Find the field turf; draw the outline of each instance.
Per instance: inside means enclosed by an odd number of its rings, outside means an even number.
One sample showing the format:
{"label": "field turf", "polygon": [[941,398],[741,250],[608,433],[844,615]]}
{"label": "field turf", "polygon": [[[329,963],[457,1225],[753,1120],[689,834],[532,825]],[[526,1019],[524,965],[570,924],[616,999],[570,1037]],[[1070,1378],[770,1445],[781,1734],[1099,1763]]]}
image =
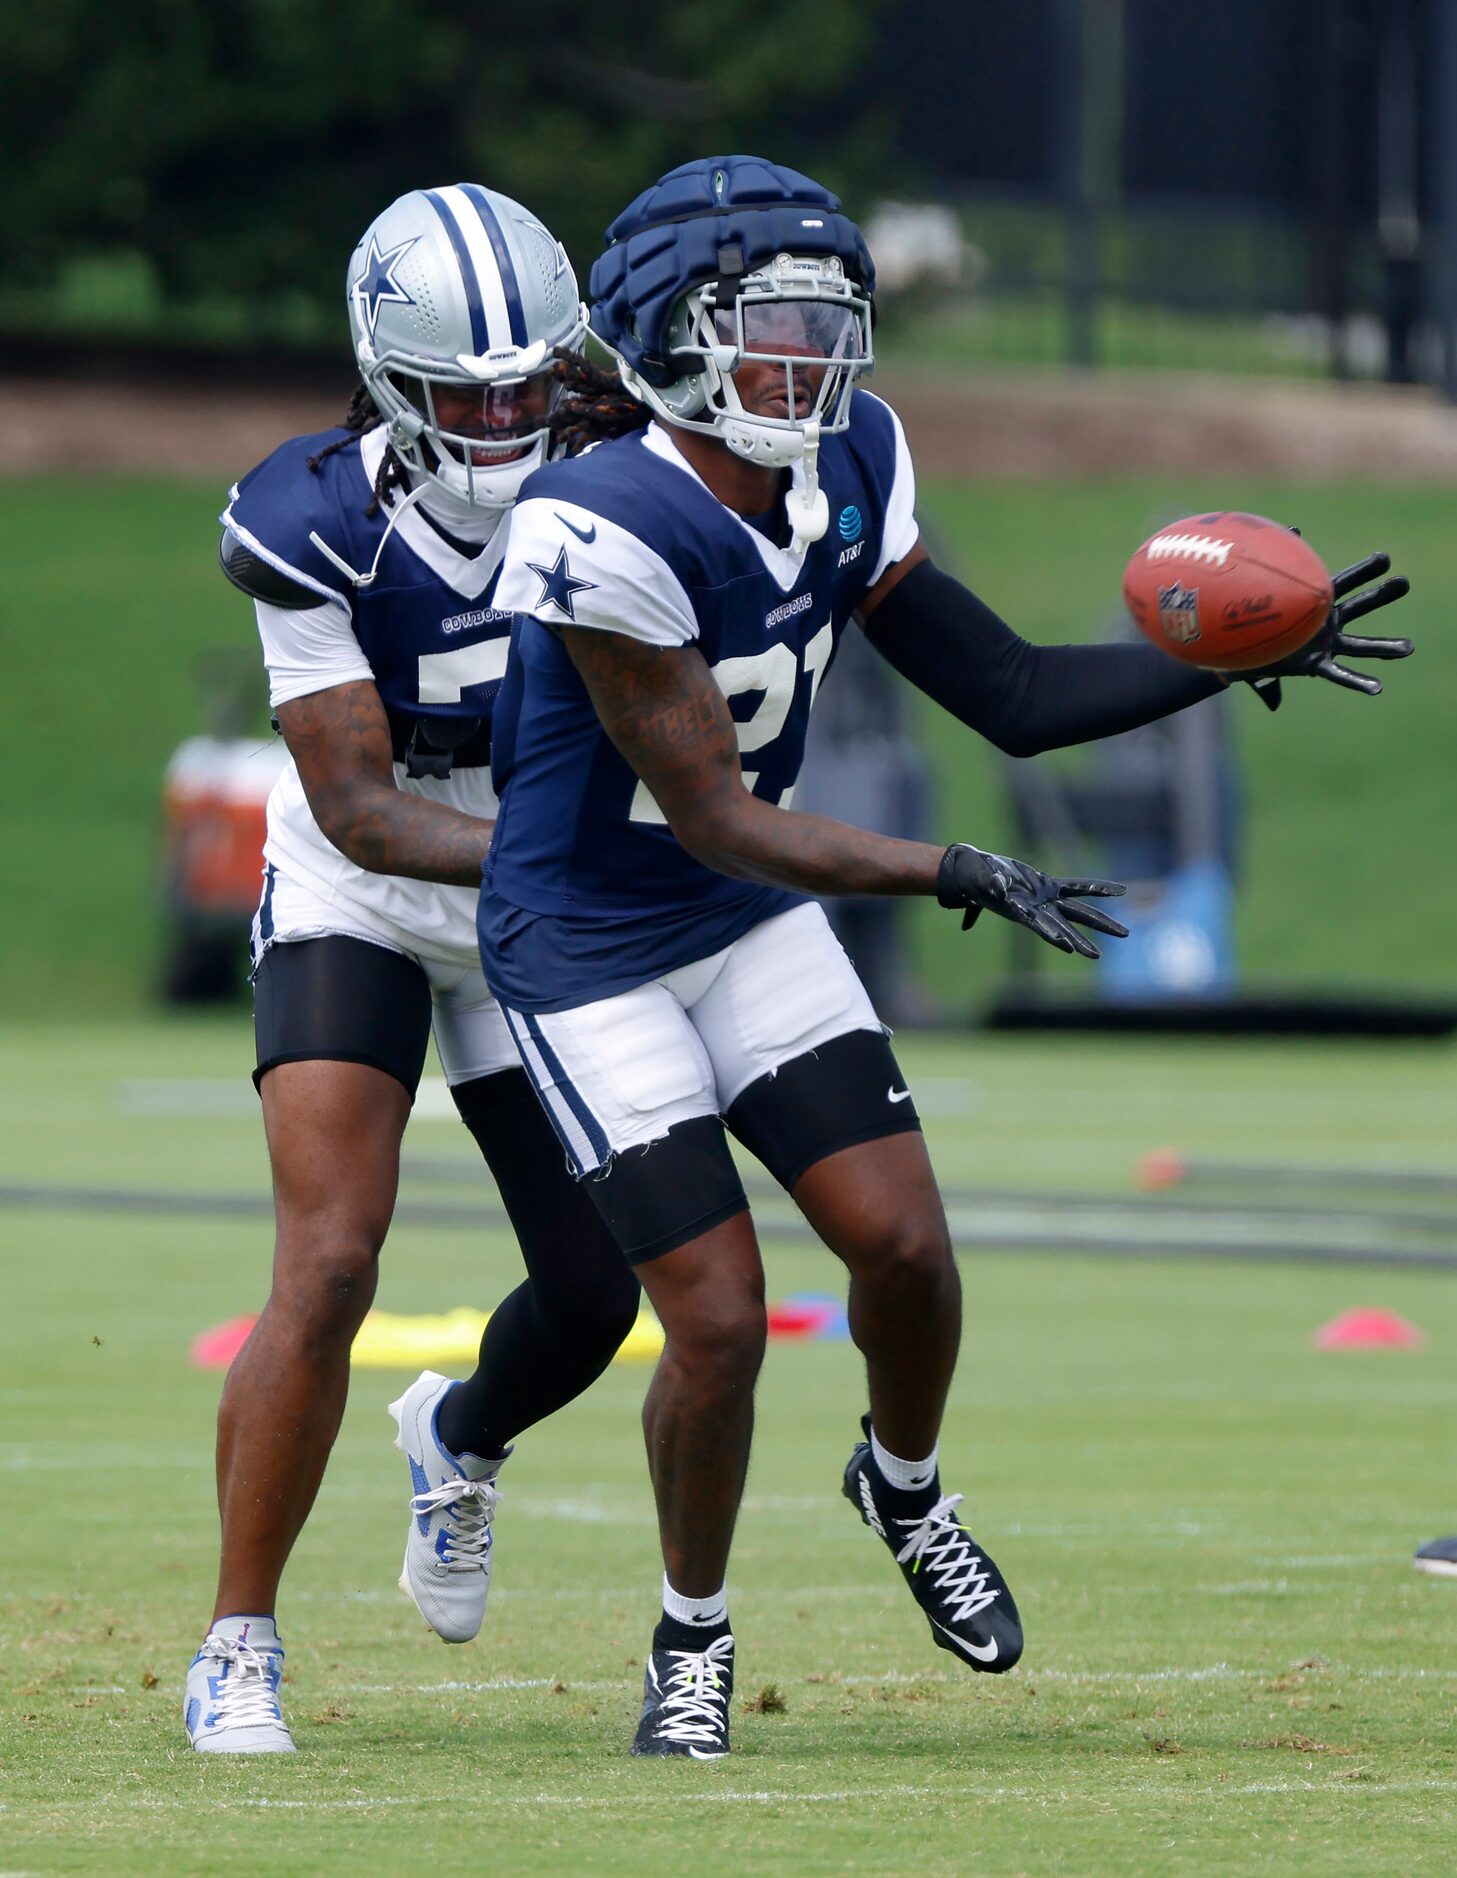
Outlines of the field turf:
{"label": "field turf", "polygon": [[[645,1372],[618,1367],[576,1407],[524,1439],[505,1479],[491,1615],[481,1641],[453,1651],[435,1641],[395,1590],[406,1485],[383,1407],[408,1375],[361,1370],[334,1465],[289,1575],[282,1610],[297,1758],[235,1763],[192,1756],[179,1727],[179,1681],[210,1604],[214,1541],[209,1452],[218,1378],[186,1364],[194,1332],[260,1303],[268,1257],[266,1220],[1,1208],[6,1309],[0,1319],[0,1520],[5,1566],[0,1598],[0,1870],[19,1872],[300,1874],[485,1869],[505,1873],[1369,1873],[1449,1871],[1456,1820],[1457,1588],[1411,1570],[1413,1544],[1456,1525],[1457,1283],[1449,1272],[977,1254],[964,1259],[969,1328],[944,1440],[947,1479],[1018,1589],[1030,1638],[1023,1666],[1006,1680],[972,1676],[934,1648],[886,1556],[837,1495],[863,1392],[849,1344],[773,1344],[761,1390],[758,1441],[731,1579],[740,1654],[735,1756],[725,1765],[649,1764],[627,1758],[659,1572],[636,1421]],[[1450,1048],[1145,1046],[943,1037],[904,1044],[947,1183],[1127,1194],[1134,1157],[1167,1141],[1237,1158],[1452,1167],[1457,1101]],[[242,1021],[8,1026],[0,1075],[0,1182],[262,1195],[267,1182]],[[514,1278],[505,1236],[400,1224],[388,1249],[380,1304],[398,1311],[487,1302]],[[1310,1330],[1361,1302],[1399,1309],[1430,1335],[1417,1354],[1317,1355]],[[827,1255],[769,1242],[771,1297],[835,1283]],[[406,1152],[469,1161],[459,1127],[419,1119]]]}

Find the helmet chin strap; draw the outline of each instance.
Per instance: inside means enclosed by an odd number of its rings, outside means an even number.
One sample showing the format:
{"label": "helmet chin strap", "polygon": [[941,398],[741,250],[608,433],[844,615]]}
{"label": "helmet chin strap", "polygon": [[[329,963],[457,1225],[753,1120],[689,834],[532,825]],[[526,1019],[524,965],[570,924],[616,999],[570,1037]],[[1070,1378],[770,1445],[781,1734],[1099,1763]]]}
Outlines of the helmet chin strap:
{"label": "helmet chin strap", "polygon": [[[308,538],[319,552],[346,576],[352,586],[362,589],[374,583],[386,544],[407,511],[417,505],[431,511],[445,528],[459,530],[472,527],[474,517],[490,525],[479,538],[484,543],[495,532],[511,505],[509,499],[498,508],[471,504],[449,490],[434,477],[407,463],[406,471],[411,485],[404,497],[390,505],[389,518],[367,572],[358,571],[314,530]],[[445,513],[446,501],[460,506]],[[474,539],[473,533],[462,533],[465,540]]]}
{"label": "helmet chin strap", "polygon": [[802,543],[807,546],[821,539],[828,529],[829,511],[827,498],[818,481],[817,463],[820,441],[820,422],[811,418],[803,427],[802,461],[804,472],[803,486],[791,486],[785,497],[787,515],[797,544]]}
{"label": "helmet chin strap", "polygon": [[764,467],[783,468],[797,462],[803,464],[803,486],[791,486],[785,496],[786,511],[796,542],[807,546],[824,537],[829,521],[828,500],[819,485],[817,465],[822,430],[818,419],[810,419],[793,432],[758,425],[750,418],[742,416],[724,420],[720,432],[726,447],[745,460]]}
{"label": "helmet chin strap", "polygon": [[[741,409],[732,413],[716,412],[710,417],[688,416],[618,356],[618,376],[629,393],[645,404],[667,426],[716,435],[736,456],[761,467],[779,469],[801,462],[805,473],[802,487],[791,487],[786,495],[786,512],[797,545],[808,546],[825,536],[829,520],[828,500],[819,484],[817,466],[822,426],[817,417],[791,429],[761,424]],[[705,362],[705,374],[720,385],[724,382],[711,359]],[[701,395],[694,402],[695,413],[705,409]]]}
{"label": "helmet chin strap", "polygon": [[360,588],[370,585],[376,578],[381,557],[390,536],[407,510],[417,502],[424,493],[423,488],[418,487],[410,490],[398,504],[391,506],[390,520],[380,539],[368,572],[361,573],[356,570],[315,531],[310,531],[309,540],[319,552],[344,574],[353,586]]}

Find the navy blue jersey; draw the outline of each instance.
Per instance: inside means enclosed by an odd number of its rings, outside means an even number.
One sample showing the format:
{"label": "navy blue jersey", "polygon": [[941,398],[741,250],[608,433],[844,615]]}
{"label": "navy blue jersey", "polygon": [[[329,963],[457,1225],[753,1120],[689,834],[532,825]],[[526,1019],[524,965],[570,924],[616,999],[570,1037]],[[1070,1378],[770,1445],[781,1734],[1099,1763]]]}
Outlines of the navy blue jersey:
{"label": "navy blue jersey", "polygon": [[[387,710],[398,718],[489,719],[505,670],[511,615],[491,603],[503,550],[503,528],[481,552],[464,551],[448,541],[414,508],[400,514],[403,492],[370,517],[373,483],[385,446],[385,431],[378,426],[309,470],[306,459],[349,434],[341,430],[293,439],[281,446],[236,485],[222,520],[256,554],[313,592],[348,609],[353,630]],[[320,540],[356,573],[375,577],[359,586],[320,548]]]}
{"label": "navy blue jersey", "polygon": [[899,423],[882,402],[857,391],[847,432],[823,441],[818,470],[831,512],[827,534],[816,543],[781,546],[714,498],[658,426],[541,469],[527,481],[515,511],[497,599],[519,614],[495,722],[493,776],[501,802],[480,919],[483,962],[499,997],[523,1011],[562,1009],[632,987],[711,954],[805,896],[731,879],[704,866],[676,843],[657,804],[607,736],[554,626],[573,624],[611,630],[663,646],[696,644],[710,665],[736,722],[745,784],[761,799],[788,808],[800,768],[810,710],[843,632],[869,586],[915,543],[913,476]]}

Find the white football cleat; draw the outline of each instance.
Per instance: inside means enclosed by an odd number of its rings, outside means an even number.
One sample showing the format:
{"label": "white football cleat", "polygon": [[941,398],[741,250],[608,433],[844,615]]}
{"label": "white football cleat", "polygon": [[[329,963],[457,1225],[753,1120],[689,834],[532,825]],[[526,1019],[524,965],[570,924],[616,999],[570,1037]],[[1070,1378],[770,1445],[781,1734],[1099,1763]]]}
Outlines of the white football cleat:
{"label": "white football cleat", "polygon": [[441,1444],[436,1426],[439,1406],[456,1383],[428,1370],[389,1408],[398,1426],[396,1445],[407,1457],[412,1485],[411,1518],[400,1587],[413,1601],[430,1627],[446,1642],[459,1643],[474,1639],[482,1626],[489,1587],[492,1558],[492,1523],[497,1500],[495,1478],[505,1456],[487,1460],[473,1455],[454,1455]]}
{"label": "white football cleat", "polygon": [[271,1623],[246,1623],[237,1638],[210,1632],[188,1669],[184,1700],[184,1721],[193,1749],[213,1753],[293,1753],[296,1747],[283,1718],[279,1694],[284,1654]]}

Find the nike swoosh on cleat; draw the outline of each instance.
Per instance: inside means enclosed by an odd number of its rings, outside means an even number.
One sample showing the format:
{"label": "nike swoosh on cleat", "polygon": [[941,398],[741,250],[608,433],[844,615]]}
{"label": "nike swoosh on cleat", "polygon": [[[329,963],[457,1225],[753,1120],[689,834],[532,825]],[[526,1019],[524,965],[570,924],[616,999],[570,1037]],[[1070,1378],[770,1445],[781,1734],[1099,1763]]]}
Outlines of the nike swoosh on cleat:
{"label": "nike swoosh on cleat", "polygon": [[909,1099],[910,1093],[909,1088],[898,1091],[891,1087],[888,1091],[888,1100],[893,1104]]}
{"label": "nike swoosh on cleat", "polygon": [[[420,1495],[430,1491],[431,1482],[428,1475],[412,1455],[406,1455],[415,1495]],[[428,1537],[430,1526],[429,1514],[415,1514],[416,1523],[422,1536]]]}
{"label": "nike swoosh on cleat", "polygon": [[595,521],[588,529],[584,530],[558,512],[556,518],[584,543],[589,544],[595,541],[597,532]]}
{"label": "nike swoosh on cleat", "polygon": [[956,1649],[969,1655],[979,1662],[992,1663],[998,1659],[999,1651],[997,1642],[993,1640],[985,1646],[978,1646],[968,1642],[932,1617],[930,1621],[934,1627],[953,1640]]}
{"label": "nike swoosh on cleat", "polygon": [[867,1523],[882,1539],[886,1539],[886,1532],[864,1473],[863,1469],[858,1476],[859,1495]]}

